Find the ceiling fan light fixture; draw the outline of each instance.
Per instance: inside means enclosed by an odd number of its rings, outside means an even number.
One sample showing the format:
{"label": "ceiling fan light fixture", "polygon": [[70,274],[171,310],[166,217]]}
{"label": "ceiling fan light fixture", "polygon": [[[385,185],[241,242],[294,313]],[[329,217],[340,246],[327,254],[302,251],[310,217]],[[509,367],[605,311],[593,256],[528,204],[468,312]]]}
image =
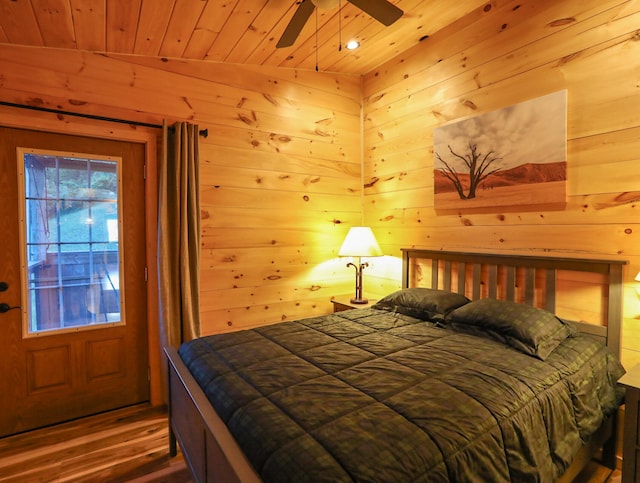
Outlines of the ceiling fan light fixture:
{"label": "ceiling fan light fixture", "polygon": [[335,8],[339,5],[340,0],[311,0],[311,1],[317,8],[325,10],[329,10]]}
{"label": "ceiling fan light fixture", "polygon": [[357,49],[360,45],[360,43],[356,40],[351,40],[346,43],[345,48],[348,50],[353,50]]}
{"label": "ceiling fan light fixture", "polygon": [[[292,46],[300,34],[306,23],[315,11],[316,15],[316,38],[318,30],[318,13],[316,9],[332,9],[337,7],[341,7],[341,0],[297,0],[298,7],[286,27],[280,39],[276,45],[276,48],[283,48]],[[386,26],[391,25],[403,15],[403,11],[397,7],[389,0],[345,0],[372,17],[379,22]],[[339,26],[339,31],[341,31],[341,23],[342,17],[338,14]],[[342,50],[342,39],[339,43]]]}

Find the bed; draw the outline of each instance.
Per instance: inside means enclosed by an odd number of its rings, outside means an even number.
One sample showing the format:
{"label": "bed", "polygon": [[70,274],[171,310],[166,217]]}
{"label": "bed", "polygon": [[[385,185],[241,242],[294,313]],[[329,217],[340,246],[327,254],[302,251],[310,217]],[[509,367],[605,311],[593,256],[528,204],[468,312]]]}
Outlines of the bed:
{"label": "bed", "polygon": [[168,348],[170,453],[176,454],[178,442],[195,480],[227,482],[292,481],[571,481],[597,451],[606,466],[616,465],[616,414],[624,395],[616,380],[625,372],[619,362],[623,261],[588,260],[476,254],[407,249],[403,251],[402,287],[370,307],[197,339],[175,349]]}

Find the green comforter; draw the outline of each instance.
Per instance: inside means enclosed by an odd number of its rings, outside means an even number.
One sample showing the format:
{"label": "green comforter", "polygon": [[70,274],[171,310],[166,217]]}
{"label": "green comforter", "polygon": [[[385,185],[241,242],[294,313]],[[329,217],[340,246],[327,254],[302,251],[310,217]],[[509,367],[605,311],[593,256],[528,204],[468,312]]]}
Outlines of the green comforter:
{"label": "green comforter", "polygon": [[262,479],[267,482],[302,481],[454,482],[553,481],[562,474],[585,439],[620,405],[622,395],[615,382],[625,371],[605,347],[585,336],[568,337],[544,362],[489,338],[456,331],[407,316],[368,308],[197,339],[181,346],[180,355]]}

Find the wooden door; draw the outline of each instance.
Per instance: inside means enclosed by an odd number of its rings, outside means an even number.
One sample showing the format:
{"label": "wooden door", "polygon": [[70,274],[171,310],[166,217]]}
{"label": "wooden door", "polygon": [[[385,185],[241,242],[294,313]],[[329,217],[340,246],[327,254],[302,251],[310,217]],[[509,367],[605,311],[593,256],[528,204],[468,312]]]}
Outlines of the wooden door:
{"label": "wooden door", "polygon": [[[145,401],[149,398],[145,269],[144,168],[144,146],[140,144],[0,127],[0,257],[0,305],[0,329],[0,437],[43,426]],[[18,151],[22,148],[44,151],[84,153],[118,159],[121,190],[118,194],[121,222],[119,248],[122,257],[118,270],[118,289],[111,292],[111,304],[118,304],[122,320],[118,323],[102,323],[77,329],[49,330],[32,334],[24,316],[26,304],[24,286],[30,282],[21,280],[21,271],[28,269],[21,252],[25,237],[20,235],[21,217],[25,218],[19,178]],[[92,307],[88,299],[68,291],[65,302],[61,294],[57,303],[70,307]],[[41,311],[42,325],[56,318]],[[105,296],[100,302],[103,308],[107,300]],[[53,293],[55,299],[55,289],[40,293]]]}

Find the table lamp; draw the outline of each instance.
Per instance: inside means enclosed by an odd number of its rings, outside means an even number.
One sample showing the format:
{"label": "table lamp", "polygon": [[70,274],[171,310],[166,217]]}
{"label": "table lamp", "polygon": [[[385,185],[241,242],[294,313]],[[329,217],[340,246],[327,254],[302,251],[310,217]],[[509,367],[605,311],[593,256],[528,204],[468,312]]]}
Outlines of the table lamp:
{"label": "table lamp", "polygon": [[367,299],[363,297],[363,292],[362,273],[364,268],[368,266],[368,262],[362,262],[360,257],[373,257],[382,256],[383,254],[370,227],[358,226],[356,227],[351,227],[338,253],[339,257],[357,257],[359,261],[357,265],[352,262],[347,263],[347,267],[352,266],[356,269],[356,276],[355,297],[351,299],[351,303],[358,304],[364,304],[369,303]]}

